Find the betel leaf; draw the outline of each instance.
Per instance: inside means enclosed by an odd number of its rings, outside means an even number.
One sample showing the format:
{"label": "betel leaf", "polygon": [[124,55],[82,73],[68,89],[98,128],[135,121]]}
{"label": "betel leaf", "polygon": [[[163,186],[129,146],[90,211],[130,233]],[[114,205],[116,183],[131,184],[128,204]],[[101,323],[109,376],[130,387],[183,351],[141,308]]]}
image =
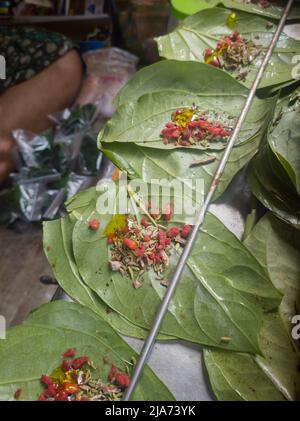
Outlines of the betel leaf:
{"label": "betel leaf", "polygon": [[[172,113],[178,109],[198,105],[201,112],[217,113],[216,119],[226,119],[229,125],[234,126],[247,95],[247,91],[237,82],[228,76],[222,77],[222,72],[209,66],[199,63],[188,63],[181,65],[175,61],[168,61],[151,66],[150,70],[143,72],[143,76],[151,78],[141,90],[140,82],[142,75],[135,76],[128,87],[117,101],[127,101],[121,103],[114,115],[107,123],[100,133],[98,139],[99,144],[104,143],[133,143],[146,147],[150,147],[165,150],[183,148],[172,143],[164,144],[161,135],[166,123],[170,122]],[[242,129],[238,140],[237,145],[250,141],[255,137],[260,137],[262,129],[268,119],[274,103],[274,98],[268,99],[261,99],[255,98]],[[187,148],[190,150],[219,150],[225,148],[227,142],[212,142],[207,146],[194,145]],[[170,75],[176,66],[177,81],[174,85],[170,85]],[[160,69],[162,73],[159,78],[159,84],[152,76]],[[189,70],[193,73],[190,77]]]}
{"label": "betel leaf", "polygon": [[243,244],[247,245],[246,246],[258,260],[261,265],[265,267],[273,283],[284,295],[279,311],[287,327],[289,333],[291,330],[291,321],[294,315],[299,314],[300,308],[300,233],[289,225],[281,221],[269,212],[258,222]]}
{"label": "betel leaf", "polygon": [[299,115],[300,109],[299,90],[289,96],[278,101],[274,117],[267,134],[266,139],[259,152],[252,160],[249,166],[248,176],[252,191],[257,198],[265,207],[273,212],[282,219],[299,229],[300,227],[300,214],[299,173],[299,149],[297,143],[299,139]]}
{"label": "betel leaf", "polygon": [[[144,148],[134,144],[102,143],[102,151],[113,163],[123,171],[126,171],[130,178],[139,178],[145,182],[149,182],[154,179],[165,179],[171,182],[174,180],[184,180],[188,179],[194,182],[197,180],[203,180],[204,186],[204,192],[207,193],[209,187],[213,176],[222,157],[223,151],[191,151],[185,149],[175,150],[161,150],[150,148]],[[256,153],[259,145],[259,139],[254,139],[244,144],[240,145],[233,149],[230,156],[226,167],[215,194],[214,199],[220,196],[225,190],[234,176]]]}
{"label": "betel leaf", "polygon": [[[103,363],[105,356],[122,371],[127,365],[131,372],[130,362],[135,353],[104,320],[90,310],[75,303],[63,302],[55,302],[43,306],[32,314],[23,325],[8,330],[6,340],[0,342],[0,400],[13,400],[16,389],[23,389],[18,400],[37,400],[39,394],[43,389],[40,379],[41,375],[46,374],[50,375],[62,362],[62,354],[70,347],[75,348],[78,356],[87,355],[98,365],[92,375],[106,381],[111,365]],[[134,400],[173,400],[173,396],[147,366],[134,394]]]}
{"label": "betel leaf", "polygon": [[259,338],[259,342],[263,355],[254,357],[247,354],[233,353],[210,350],[205,350],[205,362],[213,389],[218,399],[223,400],[300,400],[300,381],[299,370],[300,356],[299,351],[292,341],[291,334],[291,320],[294,315],[299,313],[300,295],[300,237],[299,232],[277,218],[269,212],[261,219],[251,232],[244,243],[267,271],[273,283],[284,295],[278,313],[272,313],[265,316],[264,323]]}
{"label": "betel leaf", "polygon": [[268,142],[273,152],[289,177],[291,182],[294,186],[300,196],[300,154],[299,150],[300,138],[300,90],[298,89],[289,99],[288,103],[286,105],[286,100],[279,101],[277,108],[277,117],[270,129],[268,135]]}
{"label": "betel leaf", "polygon": [[[257,337],[261,324],[263,312],[276,308],[280,302],[281,296],[272,286],[264,270],[242,244],[225,227],[215,216],[209,215],[190,258],[161,329],[162,333],[191,341],[228,349],[258,352]],[[77,221],[73,233],[73,248],[78,269],[84,281],[105,303],[131,322],[143,328],[149,328],[165,290],[152,271],[146,272],[142,287],[135,290],[130,279],[119,274],[111,272],[108,264],[110,249],[104,233],[111,216],[102,214],[98,205],[97,210],[88,206],[85,213],[81,210],[82,218]],[[95,233],[88,229],[88,221],[96,216],[101,220],[101,228]],[[164,278],[169,279],[179,258],[173,253]],[[230,341],[224,344],[221,339],[225,336],[230,336]],[[174,216],[172,223],[177,222]]]}
{"label": "betel leaf", "polygon": [[[104,303],[95,292],[90,289],[82,280],[79,273],[74,259],[72,247],[72,236],[73,228],[77,219],[71,216],[56,220],[43,223],[43,235],[44,251],[51,266],[56,279],[63,290],[73,299],[77,302],[89,308],[106,320],[115,330],[125,335],[140,338],[144,338],[147,333],[146,331],[123,318]],[[164,339],[164,337],[159,337],[159,339]]]}
{"label": "betel leaf", "polygon": [[[218,41],[222,37],[226,35],[230,35],[235,31],[239,32],[244,38],[252,41],[262,49],[261,53],[247,66],[241,69],[228,72],[234,77],[238,76],[241,70],[247,72],[241,82],[247,87],[251,87],[252,83],[261,64],[264,53],[268,47],[276,29],[275,25],[260,17],[250,14],[242,12],[237,12],[237,22],[233,29],[227,25],[227,20],[230,12],[222,8],[212,8],[200,12],[185,19],[174,31],[169,34],[156,39],[158,46],[160,56],[168,59],[204,61],[204,51],[208,48],[215,49]],[[292,71],[295,66],[292,61],[294,56],[300,52],[300,41],[291,38],[283,32],[274,50],[267,69],[260,84],[260,88],[265,88],[269,86],[285,84],[294,79]]]}
{"label": "betel leaf", "polygon": [[[270,2],[269,6],[264,6],[260,4],[260,0],[256,1],[246,0],[184,0],[186,1],[178,0],[172,0],[173,7],[180,13],[184,15],[189,14],[193,14],[201,10],[214,7],[219,5],[223,5],[227,8],[239,10],[274,19],[278,19],[282,16],[283,10],[286,5],[286,1],[279,0]],[[288,19],[300,19],[300,5],[295,1],[290,13],[289,14]]]}
{"label": "betel leaf", "polygon": [[[139,338],[145,338],[147,332],[143,329],[135,325],[122,317],[106,305],[83,281],[78,271],[73,253],[72,238],[73,229],[76,221],[81,218],[83,210],[92,203],[96,207],[95,194],[95,187],[84,190],[73,197],[65,204],[70,215],[59,220],[44,222],[43,227],[43,239],[44,251],[51,266],[56,279],[63,290],[73,299],[80,304],[88,307],[103,318],[116,330],[124,335]],[[158,340],[171,339],[165,335],[159,335]]]}
{"label": "betel leaf", "polygon": [[[170,181],[176,179],[203,179],[205,192],[207,192],[211,179],[218,165],[223,151],[213,150],[204,151],[187,148],[182,148],[170,150],[166,149],[144,148],[132,143],[118,142],[106,142],[102,134],[101,150],[121,169],[127,172],[131,178],[139,178],[146,182],[155,179],[166,179]],[[244,101],[248,91],[229,76],[217,69],[212,68],[208,72],[204,64],[193,62],[170,61],[166,60],[141,70],[135,74],[131,80],[120,92],[115,101],[115,106],[124,108],[129,102],[136,103],[143,94],[164,92],[166,97],[172,92],[182,93],[193,92],[208,97],[214,93],[217,97],[228,96]],[[261,127],[256,136],[238,145],[233,149],[224,173],[217,190],[215,198],[223,192],[233,177],[255,154],[262,136],[271,116],[276,98],[267,99],[265,111],[269,110],[269,115],[259,116]]]}
{"label": "betel leaf", "polygon": [[299,359],[299,354],[292,345],[288,334],[283,326],[281,319],[276,312],[265,316],[264,324],[259,337],[259,344],[264,356],[252,356],[248,354],[237,353],[208,349],[204,351],[204,359],[213,391],[219,400],[269,401],[295,400],[299,400],[300,396]]}
{"label": "betel leaf", "polygon": [[206,96],[220,95],[225,97],[229,96],[238,97],[243,96],[246,98],[248,90],[219,69],[211,67],[208,70],[204,64],[193,61],[164,60],[143,68],[134,74],[130,80],[120,91],[114,99],[114,105],[116,109],[121,105],[125,105],[129,102],[136,102],[142,95],[152,93],[165,92],[166,97],[170,92],[176,92],[184,94],[187,93]]}
{"label": "betel leaf", "polygon": [[248,179],[253,193],[256,197],[266,208],[270,210],[282,219],[292,225],[296,228],[300,229],[300,198],[296,191],[292,187],[286,174],[270,148],[269,145],[264,145],[257,155],[251,161],[248,168]]}

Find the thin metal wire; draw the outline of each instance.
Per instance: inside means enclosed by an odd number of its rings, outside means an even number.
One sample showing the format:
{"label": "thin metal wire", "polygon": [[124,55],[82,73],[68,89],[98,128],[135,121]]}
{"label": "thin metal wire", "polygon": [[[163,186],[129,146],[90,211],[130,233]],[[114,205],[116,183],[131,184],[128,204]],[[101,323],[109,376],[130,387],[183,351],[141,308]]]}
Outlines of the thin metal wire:
{"label": "thin metal wire", "polygon": [[124,395],[123,401],[129,401],[136,387],[142,373],[144,367],[152,351],[154,345],[161,325],[169,306],[171,300],[181,276],[187,260],[197,237],[199,229],[203,223],[206,214],[222,175],[233,147],[237,139],[253,100],[257,89],[264,73],[283,28],[288,15],[294,0],[289,0],[286,6],[276,31],[273,37],[263,61],[254,81],[231,137],[224,152],[223,156],[213,178],[208,192],[205,198],[204,203],[197,216],[196,223],[187,243],[179,260],[173,275],[169,286],[154,320],[150,331],[144,344],[132,375],[131,382]]}

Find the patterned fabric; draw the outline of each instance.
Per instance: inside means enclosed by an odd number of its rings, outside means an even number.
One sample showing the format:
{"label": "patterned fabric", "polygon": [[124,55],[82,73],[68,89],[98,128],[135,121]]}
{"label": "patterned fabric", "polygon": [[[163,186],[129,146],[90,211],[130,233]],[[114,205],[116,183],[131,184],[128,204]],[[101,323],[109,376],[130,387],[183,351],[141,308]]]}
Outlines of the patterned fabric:
{"label": "patterned fabric", "polygon": [[0,93],[10,87],[29,79],[75,47],[71,40],[60,34],[38,29],[28,26],[6,26],[4,25],[0,27],[0,55],[4,56],[6,60],[6,80],[0,79]]}

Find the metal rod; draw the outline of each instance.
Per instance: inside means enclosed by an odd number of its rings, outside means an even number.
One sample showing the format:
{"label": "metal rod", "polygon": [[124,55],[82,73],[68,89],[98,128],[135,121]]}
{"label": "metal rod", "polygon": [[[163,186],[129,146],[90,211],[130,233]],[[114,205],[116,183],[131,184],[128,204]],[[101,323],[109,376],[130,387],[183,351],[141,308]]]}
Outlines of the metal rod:
{"label": "metal rod", "polygon": [[142,373],[142,371],[151,353],[157,337],[161,325],[169,306],[171,300],[181,276],[190,253],[197,237],[198,232],[203,222],[209,206],[224,170],[233,147],[237,139],[242,126],[244,122],[264,73],[283,28],[288,15],[294,0],[289,0],[286,6],[276,31],[273,37],[261,66],[257,74],[231,137],[228,143],[218,167],[214,175],[208,192],[205,198],[204,203],[197,216],[196,223],[187,243],[180,257],[169,286],[154,320],[152,327],[144,344],[132,375],[131,382],[124,395],[123,401],[129,401],[136,387]]}

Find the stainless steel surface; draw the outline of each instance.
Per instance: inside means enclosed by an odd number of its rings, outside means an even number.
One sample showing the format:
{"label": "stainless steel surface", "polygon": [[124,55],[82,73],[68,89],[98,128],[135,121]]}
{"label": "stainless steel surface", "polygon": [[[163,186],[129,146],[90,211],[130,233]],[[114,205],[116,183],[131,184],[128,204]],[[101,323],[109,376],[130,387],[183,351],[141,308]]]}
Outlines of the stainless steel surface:
{"label": "stainless steel surface", "polygon": [[[208,401],[215,400],[211,391],[205,370],[202,360],[202,352],[200,346],[182,342],[168,342],[166,343],[156,343],[154,347],[149,361],[149,365],[159,377],[168,387],[178,401]],[[131,338],[125,338],[128,343],[139,353],[144,342]]]}
{"label": "stainless steel surface", "polygon": [[131,378],[131,382],[124,395],[124,401],[129,401],[141,376],[143,369],[150,356],[161,325],[169,306],[171,300],[181,276],[187,260],[197,237],[199,229],[203,222],[214,194],[224,170],[233,147],[236,141],[249,110],[255,96],[256,91],[259,85],[280,35],[284,27],[288,15],[294,0],[289,0],[286,6],[278,26],[275,32],[263,61],[251,88],[232,135],[227,145],[219,165],[214,175],[207,195],[197,217],[194,228],[184,249],[181,255],[169,286],[154,320],[148,336],[144,344]]}

